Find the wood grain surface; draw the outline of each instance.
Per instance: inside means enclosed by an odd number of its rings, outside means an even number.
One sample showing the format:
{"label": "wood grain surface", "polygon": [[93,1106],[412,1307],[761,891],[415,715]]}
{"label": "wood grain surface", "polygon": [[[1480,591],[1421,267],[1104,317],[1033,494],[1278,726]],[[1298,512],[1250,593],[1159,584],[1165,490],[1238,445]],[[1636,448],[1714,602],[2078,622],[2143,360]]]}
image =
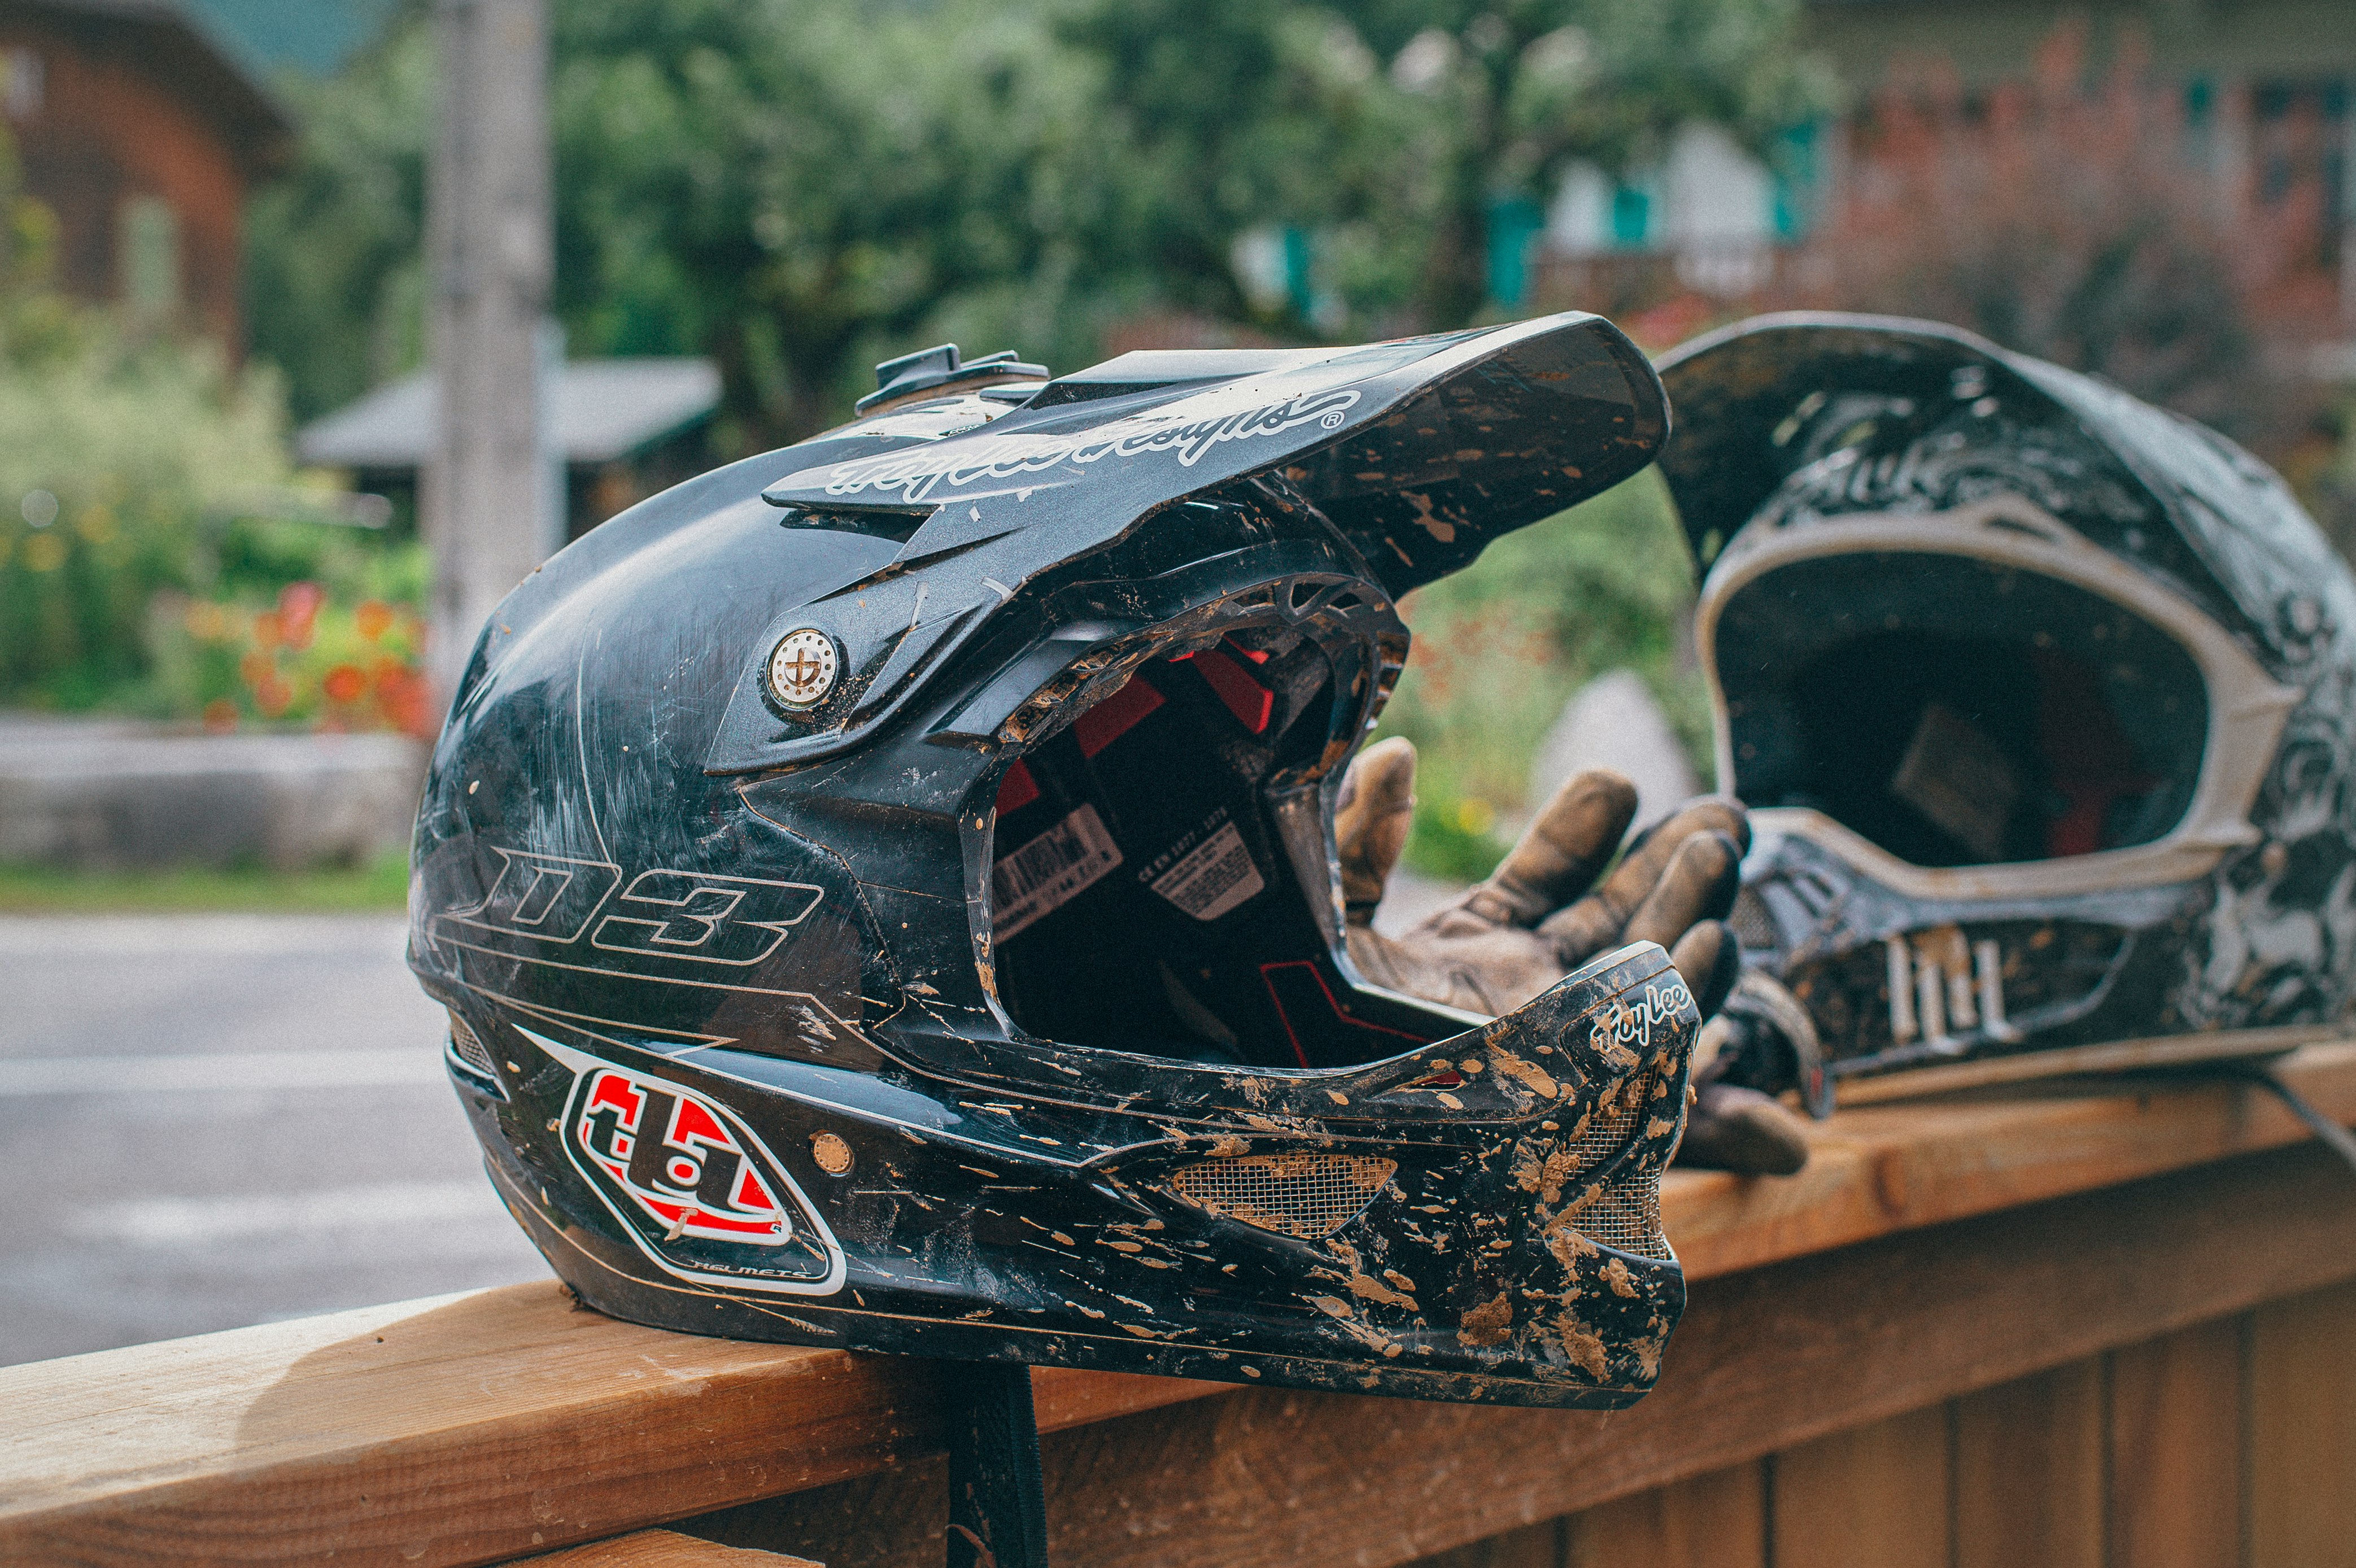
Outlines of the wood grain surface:
{"label": "wood grain surface", "polygon": [[2105,1394],[2103,1363],[2091,1359],[1966,1396],[1954,1403],[1955,1568],[2104,1568]]}
{"label": "wood grain surface", "polygon": [[[486,1563],[868,1476],[909,1483],[938,1451],[932,1367],[923,1362],[671,1335],[580,1312],[552,1281],[0,1370],[0,1560],[86,1563],[173,1562],[272,1563],[335,1550],[338,1563]],[[1664,1198],[1669,1229],[1697,1285],[1690,1320],[1672,1344],[1662,1390],[1635,1411],[1608,1418],[1346,1401],[1368,1420],[1367,1445],[1409,1444],[1407,1475],[1454,1472],[1469,1486],[1493,1445],[1558,1455],[1577,1475],[1512,1481],[1485,1521],[1450,1505],[1408,1533],[1419,1552],[1443,1552],[1598,1501],[2070,1359],[2072,1344],[2108,1345],[2356,1274],[2356,1240],[2340,1188],[2322,1180],[2297,1213],[2243,1160],[2179,1180],[2176,1201],[2203,1214],[2233,1193],[2240,1221],[2220,1232],[2211,1276],[2177,1267],[2187,1245],[2153,1214],[2131,1244],[2095,1229],[2072,1258],[2046,1251],[2044,1210],[2019,1206],[2298,1140],[2303,1130],[2272,1101],[2245,1087],[2212,1085],[2049,1089],[2033,1097],[1847,1111],[1819,1130],[1811,1168],[1789,1181],[1673,1172]],[[1038,1411],[1075,1498],[1123,1491],[1121,1465],[1141,1463],[1137,1518],[1160,1518],[1183,1473],[1127,1447],[1144,1431],[1181,1445],[1218,1435],[1261,1453],[1333,1399],[1138,1377],[1041,1371]],[[1979,1344],[1987,1334],[1920,1283],[1971,1294],[2035,1348],[2029,1362],[2000,1343],[1974,1361],[1894,1346],[1880,1317],[1832,1343],[1826,1329],[1872,1299],[1935,1342]],[[2356,1044],[2303,1051],[2285,1074],[2342,1119],[2356,1119]],[[2053,1278],[2046,1295],[2008,1280],[2002,1259],[2012,1234]],[[1768,1412],[1750,1404],[1769,1368],[1818,1392]],[[1280,1475],[1355,1437],[1317,1428],[1301,1452],[1269,1456]],[[1976,1214],[1915,1259],[1901,1233]],[[1796,1322],[1776,1304],[1793,1289],[1817,1302],[1825,1319]],[[2142,1216],[2149,1198],[2124,1194],[2089,1201]],[[1095,1503],[1067,1510],[1084,1540]],[[1577,1435],[1608,1427],[1632,1439],[1604,1444]]]}
{"label": "wood grain surface", "polygon": [[[1721,1173],[1672,1171],[1664,1188],[1665,1222],[1690,1279],[1707,1278],[1883,1235],[2306,1140],[2306,1129],[2269,1093],[2249,1085],[2179,1077],[2145,1080],[2132,1089],[2078,1081],[2046,1083],[2008,1093],[1850,1109],[1813,1128],[1810,1165],[1792,1179],[1742,1178]],[[2280,1075],[2342,1124],[2356,1123],[2356,1041],[2309,1047],[2285,1060]]]}
{"label": "wood grain surface", "polygon": [[[1633,1410],[1611,1414],[1512,1410],[1257,1390],[1066,1431],[1044,1443],[1054,1560],[1097,1568],[1141,1568],[1181,1560],[1248,1568],[1345,1563],[1371,1568],[1412,1562],[1663,1484],[1719,1469],[2356,1275],[2356,1180],[2331,1157],[2309,1147],[2270,1154],[1861,1245],[1697,1285],[1657,1392]],[[888,1484],[865,1480],[732,1510],[724,1538],[873,1568],[932,1563],[937,1538],[920,1529],[929,1481],[905,1471]],[[902,1498],[917,1520],[887,1518],[890,1499]]]}
{"label": "wood grain surface", "polygon": [[2249,1370],[2249,1563],[2261,1568],[2346,1568],[2356,1560],[2356,1282],[2263,1306],[2252,1315]]}
{"label": "wood grain surface", "polygon": [[2236,1321],[2208,1322],[2121,1349],[2111,1357],[2109,1561],[2114,1568],[2209,1568],[2240,1562],[2243,1534],[2243,1325]]}
{"label": "wood grain surface", "polygon": [[1565,1568],[1766,1568],[1767,1519],[1764,1462],[1752,1462],[1674,1482],[1591,1508],[1567,1520]]}
{"label": "wood grain surface", "polygon": [[1772,1464],[1772,1562],[1818,1568],[1949,1568],[1950,1456],[1948,1413],[1944,1406],[1933,1406],[1822,1436],[1775,1456]]}

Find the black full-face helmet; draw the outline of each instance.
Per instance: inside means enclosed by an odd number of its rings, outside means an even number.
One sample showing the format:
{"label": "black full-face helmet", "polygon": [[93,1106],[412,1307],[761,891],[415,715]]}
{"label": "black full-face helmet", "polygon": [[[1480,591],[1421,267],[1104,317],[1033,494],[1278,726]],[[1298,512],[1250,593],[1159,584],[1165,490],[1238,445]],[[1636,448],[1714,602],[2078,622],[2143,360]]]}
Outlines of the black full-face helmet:
{"label": "black full-face helmet", "polygon": [[1764,317],[1699,339],[1662,361],[1682,428],[1663,463],[1703,577],[1696,636],[1714,697],[1719,784],[1751,805],[1756,838],[1733,919],[1750,967],[1789,988],[1747,985],[1733,1005],[1739,1077],[1826,1101],[1826,1079],[1974,1062],[1944,1081],[2268,1054],[2344,1018],[2356,980],[2355,581],[2274,473],[2222,437],[2095,381],[1934,324],[1849,315]]}
{"label": "black full-face helmet", "polygon": [[1666,411],[1651,367],[1608,322],[1580,315],[1345,350],[1133,354],[1052,382],[1000,357],[962,367],[949,350],[896,364],[873,417],[690,482],[610,521],[551,561],[504,602],[474,654],[434,760],[415,840],[411,964],[452,1016],[448,1064],[511,1211],[585,1301],[623,1318],[746,1338],[1535,1404],[1619,1406],[1650,1387],[1684,1290],[1659,1222],[1658,1175],[1682,1129],[1693,1000],[1657,945],[1621,947],[1505,1018],[1479,1019],[1370,987],[1346,958],[1332,821],[1342,776],[1406,656],[1397,597],[1644,465],[1665,438]]}

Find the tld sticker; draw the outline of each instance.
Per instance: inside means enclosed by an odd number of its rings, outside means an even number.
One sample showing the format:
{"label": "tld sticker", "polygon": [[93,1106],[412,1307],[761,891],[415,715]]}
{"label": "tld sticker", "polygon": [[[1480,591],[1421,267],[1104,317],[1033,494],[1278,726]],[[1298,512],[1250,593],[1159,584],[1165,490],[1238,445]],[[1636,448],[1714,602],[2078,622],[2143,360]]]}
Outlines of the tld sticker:
{"label": "tld sticker", "polygon": [[593,1073],[573,1131],[576,1144],[648,1213],[664,1225],[669,1236],[686,1235],[775,1246],[792,1237],[791,1218],[713,1105],[682,1088],[657,1084],[616,1068],[602,1068]]}
{"label": "tld sticker", "polygon": [[847,1273],[844,1253],[806,1195],[755,1132],[722,1103],[668,1077],[614,1062],[519,1026],[519,1031],[574,1075],[560,1123],[566,1154],[638,1248],[664,1272],[679,1279],[745,1290],[824,1296],[841,1289]]}

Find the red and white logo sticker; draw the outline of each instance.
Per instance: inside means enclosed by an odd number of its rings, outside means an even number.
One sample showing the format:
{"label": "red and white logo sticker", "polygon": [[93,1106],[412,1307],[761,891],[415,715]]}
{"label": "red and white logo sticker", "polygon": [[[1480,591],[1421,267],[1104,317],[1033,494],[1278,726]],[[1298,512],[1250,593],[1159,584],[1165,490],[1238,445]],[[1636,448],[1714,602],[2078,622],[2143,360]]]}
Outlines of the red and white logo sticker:
{"label": "red and white logo sticker", "polygon": [[574,1075],[560,1123],[566,1154],[638,1248],[664,1272],[679,1279],[745,1290],[817,1296],[832,1294],[845,1284],[847,1258],[818,1211],[762,1138],[722,1102],[671,1079],[613,1062],[518,1025],[518,1031]]}
{"label": "red and white logo sticker", "polygon": [[780,1245],[795,1232],[792,1219],[716,1108],[691,1092],[606,1066],[593,1073],[573,1131],[578,1147],[675,1239],[681,1235],[766,1245]]}

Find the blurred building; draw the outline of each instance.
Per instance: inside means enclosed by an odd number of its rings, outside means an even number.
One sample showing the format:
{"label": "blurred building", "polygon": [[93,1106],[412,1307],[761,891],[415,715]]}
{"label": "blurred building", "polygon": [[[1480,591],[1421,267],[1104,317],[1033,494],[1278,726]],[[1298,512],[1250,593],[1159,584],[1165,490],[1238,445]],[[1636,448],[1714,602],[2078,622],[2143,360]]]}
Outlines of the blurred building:
{"label": "blurred building", "polygon": [[[721,379],[711,360],[689,357],[624,357],[570,361],[554,373],[549,436],[566,470],[566,537],[573,539],[636,502],[709,468],[708,432],[718,408]],[[303,464],[349,471],[358,488],[388,496],[398,517],[414,518],[418,471],[434,449],[439,391],[431,373],[420,371],[384,385],[296,432],[295,450]]]}
{"label": "blurred building", "polygon": [[[1527,292],[1634,310],[1676,287],[1727,300],[1751,295],[1775,279],[1842,180],[1853,125],[1834,121],[1792,128],[1763,160],[1714,129],[1692,125],[1673,138],[1654,165],[1616,177],[1595,166],[1573,166],[1544,212],[1500,216],[1527,235]],[[2069,13],[2086,23],[2091,57],[2097,65],[2124,47],[2145,49],[2156,74],[2181,92],[2189,156],[2222,181],[2247,180],[2261,200],[2298,185],[2320,189],[2329,226],[2319,261],[2339,269],[2341,318],[2356,335],[2356,19],[2344,0],[2099,0]],[[1951,68],[1966,95],[2022,76],[2065,14],[2043,0],[1804,0],[1805,35],[1869,111],[1872,93],[1896,72],[1935,63]]]}
{"label": "blurred building", "polygon": [[185,323],[233,348],[241,343],[241,217],[247,193],[284,158],[292,141],[289,122],[260,85],[173,0],[0,0],[0,119],[16,149],[26,188],[57,215],[59,282],[78,297],[119,304],[135,315]]}

